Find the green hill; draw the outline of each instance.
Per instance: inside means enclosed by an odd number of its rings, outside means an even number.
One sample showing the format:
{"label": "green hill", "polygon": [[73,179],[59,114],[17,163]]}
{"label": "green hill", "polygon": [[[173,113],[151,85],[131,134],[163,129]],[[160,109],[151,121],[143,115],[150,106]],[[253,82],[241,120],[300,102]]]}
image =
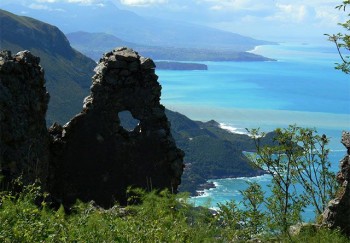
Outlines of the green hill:
{"label": "green hill", "polygon": [[95,65],[95,62],[72,48],[64,34],[56,27],[28,17],[18,16],[6,11],[0,10],[0,48],[9,50],[13,53],[23,50],[29,50],[35,55],[41,57],[41,64],[45,71],[45,75],[47,87],[50,94],[50,100],[46,123],[50,124],[55,121],[65,123],[80,111],[84,97],[88,95],[88,89],[91,83],[91,79]]}
{"label": "green hill", "polygon": [[[219,123],[213,121],[205,122],[193,121],[179,113],[167,110],[166,114],[172,125],[172,132],[177,144],[186,154],[184,161],[186,165],[184,173],[182,177],[182,182],[180,186],[180,191],[188,191],[195,194],[200,185],[205,184],[209,179],[213,179],[233,177],[254,176],[260,175],[265,172],[255,169],[244,155],[242,151],[255,151],[255,146],[253,141],[248,135],[232,133],[219,127]],[[263,145],[271,143],[273,134],[269,133],[262,141]]]}

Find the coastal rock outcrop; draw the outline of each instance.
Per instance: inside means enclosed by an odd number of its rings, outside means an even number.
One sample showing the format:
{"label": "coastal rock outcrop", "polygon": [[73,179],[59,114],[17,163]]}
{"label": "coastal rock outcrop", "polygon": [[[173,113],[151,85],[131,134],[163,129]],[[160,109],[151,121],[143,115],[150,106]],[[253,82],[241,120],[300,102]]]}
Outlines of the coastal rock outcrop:
{"label": "coastal rock outcrop", "polygon": [[350,236],[350,132],[343,132],[342,137],[342,144],[346,147],[347,151],[347,155],[340,161],[340,170],[337,176],[338,183],[341,184],[337,194],[337,197],[329,202],[328,206],[323,214],[323,224],[328,227],[333,229],[336,228],[340,228],[342,232]]}
{"label": "coastal rock outcrop", "polygon": [[[137,52],[127,48],[119,48],[103,55],[95,70],[90,96],[85,98],[82,112],[65,125],[54,124],[49,130],[51,137],[51,142],[50,191],[57,198],[61,198],[64,204],[71,204],[78,198],[84,201],[93,200],[98,204],[105,207],[112,205],[116,200],[125,205],[127,197],[126,192],[129,186],[139,187],[150,190],[167,188],[175,193],[181,180],[183,169],[183,152],[177,148],[170,132],[170,125],[160,102],[161,87],[157,81],[155,73],[155,65],[151,59],[140,57]],[[122,126],[119,115],[127,110],[140,123],[132,130],[128,130]]]}
{"label": "coastal rock outcrop", "polygon": [[0,174],[3,178],[2,183],[6,184],[15,179],[21,176],[24,183],[32,182],[36,179],[40,179],[45,185],[48,173],[49,153],[49,135],[47,131],[45,117],[49,99],[49,95],[46,90],[45,85],[44,72],[39,63],[40,59],[34,56],[28,51],[22,51],[13,56],[10,51],[1,51],[0,54]]}

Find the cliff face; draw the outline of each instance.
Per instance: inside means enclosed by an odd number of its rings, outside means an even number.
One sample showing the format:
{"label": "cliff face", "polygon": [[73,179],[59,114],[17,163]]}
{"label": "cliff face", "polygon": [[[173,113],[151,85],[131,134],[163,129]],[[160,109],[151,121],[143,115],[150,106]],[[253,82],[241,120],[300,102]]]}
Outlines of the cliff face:
{"label": "cliff face", "polygon": [[338,196],[334,199],[329,202],[328,206],[323,214],[323,224],[329,227],[334,229],[339,227],[344,233],[350,236],[350,132],[343,132],[342,139],[342,144],[346,147],[347,151],[347,155],[340,161],[340,170],[337,176],[337,179],[340,185],[338,192]]}
{"label": "cliff face", "polygon": [[65,36],[57,27],[37,20],[32,18],[20,16],[15,15],[7,11],[1,10],[0,13],[0,21],[3,27],[2,36],[1,42],[10,41],[12,45],[22,46],[23,44],[34,49],[40,49],[44,50],[48,52],[56,52],[56,54],[69,57],[73,57],[74,51],[70,46],[69,42]]}
{"label": "cliff face", "polygon": [[40,57],[42,66],[45,70],[46,87],[50,94],[50,101],[46,118],[50,126],[55,120],[64,123],[67,121],[81,110],[81,101],[88,95],[91,82],[91,77],[93,74],[93,68],[97,65],[94,61],[86,57],[72,48],[64,34],[56,27],[32,18],[16,15],[0,9],[0,49],[10,50],[13,54],[23,50],[28,50],[34,55]]}
{"label": "cliff face", "polygon": [[28,51],[19,52],[13,57],[10,52],[2,51],[0,54],[0,173],[5,177],[5,184],[21,175],[23,176],[23,182],[29,182],[37,178],[45,183],[48,171],[49,143],[49,136],[46,127],[45,116],[49,99],[49,95],[46,91],[43,69],[39,65],[39,58],[34,56]]}
{"label": "cliff face", "polygon": [[[1,80],[0,91],[0,119],[1,123],[0,136],[0,163],[3,175],[9,180],[22,173],[26,173],[26,182],[33,181],[37,175],[36,170],[51,194],[68,207],[78,199],[85,201],[93,200],[101,206],[108,207],[118,200],[122,205],[126,203],[126,191],[128,186],[140,187],[147,190],[167,188],[175,193],[180,182],[183,169],[183,152],[177,148],[170,132],[170,126],[164,111],[164,107],[159,103],[161,87],[157,81],[153,60],[141,57],[131,49],[120,48],[104,55],[96,68],[90,96],[85,97],[83,111],[62,127],[56,123],[47,131],[45,127],[45,113],[47,108],[48,98],[44,85],[43,71],[39,65],[39,59],[27,52],[22,52],[13,57],[5,53],[1,56],[0,69]],[[118,113],[128,110],[139,123],[131,132],[122,127]],[[49,175],[47,181],[45,175]]]}

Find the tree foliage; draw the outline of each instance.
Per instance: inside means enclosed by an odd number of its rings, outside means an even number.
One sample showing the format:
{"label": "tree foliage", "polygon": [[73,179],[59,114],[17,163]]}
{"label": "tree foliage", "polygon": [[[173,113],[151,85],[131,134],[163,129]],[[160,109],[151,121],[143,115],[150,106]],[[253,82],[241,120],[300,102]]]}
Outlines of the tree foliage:
{"label": "tree foliage", "polygon": [[[349,54],[350,50],[350,35],[346,33],[350,30],[350,19],[349,19],[344,22],[338,24],[341,26],[345,29],[345,33],[330,34],[326,34],[327,37],[328,35],[329,40],[335,43],[338,52],[341,59],[341,63],[336,63],[336,69],[340,70],[349,75],[350,71],[350,58]],[[336,6],[336,9],[346,12],[348,18],[350,16],[349,12],[348,14],[347,12],[347,8],[350,3],[350,1],[348,0],[344,0],[340,5]]]}

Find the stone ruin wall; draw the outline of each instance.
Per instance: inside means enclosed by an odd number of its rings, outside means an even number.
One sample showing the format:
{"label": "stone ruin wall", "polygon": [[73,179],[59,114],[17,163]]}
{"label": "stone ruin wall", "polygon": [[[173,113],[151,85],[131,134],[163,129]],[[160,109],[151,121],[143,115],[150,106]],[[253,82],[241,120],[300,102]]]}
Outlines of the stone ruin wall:
{"label": "stone ruin wall", "polygon": [[17,178],[22,175],[23,183],[32,182],[37,178],[45,183],[48,173],[49,145],[49,135],[46,128],[45,117],[49,100],[49,95],[46,90],[45,85],[44,72],[39,64],[40,59],[27,51],[20,52],[13,56],[7,50],[0,52],[0,174],[4,177],[2,181],[2,187],[7,187],[10,181]]}
{"label": "stone ruin wall", "polygon": [[[170,125],[164,112],[164,108],[160,103],[161,87],[157,81],[154,64],[151,59],[140,57],[137,52],[127,48],[120,48],[105,54],[101,59],[95,70],[90,96],[85,98],[82,111],[65,125],[55,124],[47,130],[45,124],[45,116],[49,96],[46,91],[43,71],[39,64],[39,59],[33,56],[27,51],[19,53],[13,57],[7,52],[1,54],[0,65],[0,161],[2,174],[12,180],[22,173],[29,183],[38,175],[51,194],[62,203],[69,206],[78,198],[84,201],[94,200],[99,205],[109,208],[116,200],[125,205],[127,196],[126,191],[128,186],[140,187],[147,190],[167,188],[176,193],[183,170],[183,152],[177,148],[170,132]],[[120,123],[119,112],[128,111],[140,122],[132,131],[125,130]]]}
{"label": "stone ruin wall", "polygon": [[[52,193],[67,202],[72,203],[76,197],[85,201],[93,199],[100,205],[108,207],[117,199],[125,205],[125,194],[128,186],[141,187],[149,190],[153,188],[167,188],[175,193],[181,181],[183,166],[183,152],[177,148],[170,132],[170,125],[164,112],[164,108],[160,103],[161,87],[157,81],[155,73],[155,66],[152,60],[141,57],[131,49],[120,48],[105,54],[101,59],[95,70],[90,96],[85,98],[83,111],[63,127],[56,125],[50,128],[51,137],[53,137],[52,150],[53,157],[52,161],[55,173],[51,174]],[[120,125],[119,112],[129,111],[135,119],[140,121],[133,131],[127,131]]]}

